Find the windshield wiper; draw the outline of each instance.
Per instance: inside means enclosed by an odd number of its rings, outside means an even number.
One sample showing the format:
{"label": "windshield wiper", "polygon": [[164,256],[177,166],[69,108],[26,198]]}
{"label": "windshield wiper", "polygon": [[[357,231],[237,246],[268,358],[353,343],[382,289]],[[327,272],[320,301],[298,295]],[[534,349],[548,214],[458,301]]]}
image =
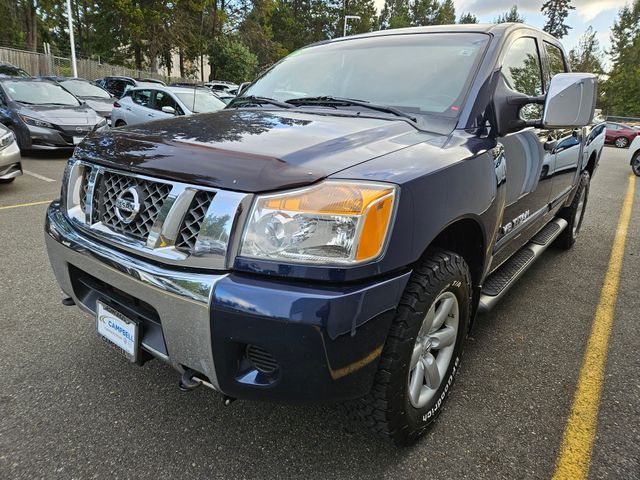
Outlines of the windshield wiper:
{"label": "windshield wiper", "polygon": [[232,100],[228,106],[235,107],[245,104],[256,104],[260,105],[264,104],[268,104],[288,109],[293,107],[291,104],[279,101],[271,98],[259,96],[250,95],[250,96],[237,97]]}
{"label": "windshield wiper", "polygon": [[341,105],[346,106],[358,106],[386,113],[390,113],[410,120],[414,123],[416,123],[417,119],[411,115],[391,106],[375,104],[366,101],[332,96],[319,96],[315,97],[303,97],[286,100],[286,103],[297,106],[308,105],[322,105],[337,106]]}

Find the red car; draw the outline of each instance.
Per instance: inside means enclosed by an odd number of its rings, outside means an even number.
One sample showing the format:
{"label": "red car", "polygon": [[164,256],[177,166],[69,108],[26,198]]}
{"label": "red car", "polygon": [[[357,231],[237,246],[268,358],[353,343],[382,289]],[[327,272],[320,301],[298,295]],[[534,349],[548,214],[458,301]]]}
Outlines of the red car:
{"label": "red car", "polygon": [[640,135],[640,131],[626,125],[618,123],[608,122],[606,124],[606,130],[605,143],[614,145],[619,148],[627,148],[636,136]]}

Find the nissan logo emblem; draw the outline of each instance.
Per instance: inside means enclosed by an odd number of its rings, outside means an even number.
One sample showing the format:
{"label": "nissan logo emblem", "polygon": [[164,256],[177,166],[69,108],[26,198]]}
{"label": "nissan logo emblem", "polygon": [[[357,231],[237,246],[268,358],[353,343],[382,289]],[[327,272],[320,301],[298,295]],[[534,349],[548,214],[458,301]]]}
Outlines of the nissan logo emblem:
{"label": "nissan logo emblem", "polygon": [[115,212],[119,220],[126,224],[129,224],[137,218],[141,209],[141,193],[137,187],[131,186],[119,194],[115,202]]}

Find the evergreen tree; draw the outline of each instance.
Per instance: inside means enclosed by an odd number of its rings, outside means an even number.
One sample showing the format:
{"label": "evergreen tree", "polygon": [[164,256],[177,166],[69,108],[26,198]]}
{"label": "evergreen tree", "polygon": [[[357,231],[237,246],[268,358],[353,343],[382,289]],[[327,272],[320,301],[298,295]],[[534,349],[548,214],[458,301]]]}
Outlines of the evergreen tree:
{"label": "evergreen tree", "polygon": [[519,14],[517,5],[513,5],[513,7],[502,15],[498,16],[494,21],[494,23],[525,23],[525,18]]}
{"label": "evergreen tree", "polygon": [[475,24],[479,23],[477,17],[474,15],[470,13],[463,13],[458,21],[459,24]]}
{"label": "evergreen tree", "polygon": [[571,4],[571,0],[548,0],[542,5],[541,12],[548,18],[543,28],[543,30],[560,39],[567,35],[568,30],[572,28],[564,23],[570,11],[576,9]]}
{"label": "evergreen tree", "polygon": [[610,53],[613,64],[607,80],[603,85],[605,94],[605,107],[608,115],[631,116],[640,116],[640,0],[634,0],[632,4],[624,7],[620,10],[611,32],[611,48]]}
{"label": "evergreen tree", "polygon": [[584,72],[597,74],[601,74],[604,72],[602,62],[603,53],[600,48],[598,40],[596,38],[596,33],[590,25],[580,38],[578,45],[569,52],[569,58],[572,71],[579,72]]}
{"label": "evergreen tree", "polygon": [[435,25],[440,25],[455,24],[456,22],[455,6],[454,5],[453,0],[444,0],[439,6],[436,17]]}
{"label": "evergreen tree", "polygon": [[386,29],[401,28],[411,26],[412,22],[411,7],[408,0],[386,0],[380,16],[380,29]]}

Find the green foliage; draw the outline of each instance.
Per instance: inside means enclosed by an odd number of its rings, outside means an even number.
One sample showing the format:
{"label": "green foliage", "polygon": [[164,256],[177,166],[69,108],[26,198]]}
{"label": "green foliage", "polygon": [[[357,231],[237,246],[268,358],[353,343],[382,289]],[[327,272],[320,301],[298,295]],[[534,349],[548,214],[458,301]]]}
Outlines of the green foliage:
{"label": "green foliage", "polygon": [[215,71],[218,78],[239,83],[253,79],[255,75],[258,64],[258,59],[256,55],[250,51],[246,45],[233,36],[229,35],[220,38],[212,44],[209,54],[209,61]]}
{"label": "green foliage", "polygon": [[386,0],[385,4],[380,16],[380,25],[382,29],[391,28],[399,28],[411,26],[426,26],[433,25],[454,24],[456,16],[453,0],[443,0],[441,3],[436,0]]}
{"label": "green foliage", "polygon": [[623,116],[640,116],[640,0],[635,0],[632,4],[624,7],[620,10],[611,32],[611,55],[613,63],[609,76],[604,85],[604,104],[607,114]]}
{"label": "green foliage", "polygon": [[517,5],[513,5],[513,7],[508,11],[494,19],[494,23],[525,23],[525,17],[521,16],[519,13]]}
{"label": "green foliage", "polygon": [[543,28],[543,30],[560,39],[567,35],[568,30],[572,28],[564,23],[570,11],[576,9],[571,4],[571,0],[548,0],[542,5],[541,12],[548,18]]}
{"label": "green foliage", "polygon": [[463,13],[458,21],[459,24],[475,24],[479,23],[477,17],[474,15],[470,13]]}
{"label": "green foliage", "polygon": [[599,75],[605,72],[602,63],[603,53],[600,48],[598,40],[596,38],[597,33],[590,25],[580,38],[578,45],[569,52],[569,59],[572,71],[591,73]]}

